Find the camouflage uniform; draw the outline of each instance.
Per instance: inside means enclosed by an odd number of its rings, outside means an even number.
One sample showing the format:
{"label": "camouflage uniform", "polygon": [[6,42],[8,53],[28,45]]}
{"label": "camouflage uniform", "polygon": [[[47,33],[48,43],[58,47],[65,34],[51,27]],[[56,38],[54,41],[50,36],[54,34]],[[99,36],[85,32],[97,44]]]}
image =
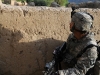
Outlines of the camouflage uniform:
{"label": "camouflage uniform", "polygon": [[[77,58],[77,63],[71,68],[69,68],[65,70],[60,70],[58,71],[60,75],[85,75],[88,70],[93,67],[96,61],[97,55],[97,49],[94,45],[94,47],[89,48],[86,50],[87,51],[83,53],[81,57]],[[69,35],[71,36],[69,36],[67,42],[67,46],[68,52],[65,57],[65,61],[68,63],[70,63],[72,59],[78,55],[84,48],[91,44],[97,45],[97,44],[94,38],[94,34],[89,32],[88,33],[88,34],[80,39],[81,40],[78,40],[75,38],[73,33]],[[77,22],[80,22],[77,20],[76,18]],[[89,21],[87,24],[89,25]],[[85,30],[85,28],[82,29]],[[81,17],[80,15],[79,17]]]}

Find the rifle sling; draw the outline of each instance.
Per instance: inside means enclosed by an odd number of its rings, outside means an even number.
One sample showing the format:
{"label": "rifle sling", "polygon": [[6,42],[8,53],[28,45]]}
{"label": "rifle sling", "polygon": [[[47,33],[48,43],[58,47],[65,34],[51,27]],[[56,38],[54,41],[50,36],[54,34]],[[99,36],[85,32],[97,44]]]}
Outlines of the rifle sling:
{"label": "rifle sling", "polygon": [[81,57],[83,53],[85,53],[88,48],[92,48],[93,46],[98,47],[96,45],[92,44],[91,44],[87,46],[75,57],[77,58]]}

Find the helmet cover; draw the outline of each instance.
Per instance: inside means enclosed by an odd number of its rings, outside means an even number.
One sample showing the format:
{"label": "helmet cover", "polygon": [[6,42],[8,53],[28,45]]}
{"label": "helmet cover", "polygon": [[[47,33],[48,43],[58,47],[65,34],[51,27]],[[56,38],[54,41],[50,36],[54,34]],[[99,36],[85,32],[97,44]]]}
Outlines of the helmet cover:
{"label": "helmet cover", "polygon": [[92,17],[88,14],[84,12],[76,12],[72,17],[72,22],[74,22],[74,25],[75,29],[76,29],[80,31],[86,31],[86,32],[90,31],[91,27],[92,27],[93,21]]}

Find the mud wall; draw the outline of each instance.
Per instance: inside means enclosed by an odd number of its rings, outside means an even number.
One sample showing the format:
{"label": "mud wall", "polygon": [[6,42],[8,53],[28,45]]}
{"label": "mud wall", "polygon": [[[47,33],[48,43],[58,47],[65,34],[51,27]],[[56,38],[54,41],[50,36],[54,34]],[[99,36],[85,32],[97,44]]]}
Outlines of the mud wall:
{"label": "mud wall", "polygon": [[[0,5],[0,69],[1,74],[6,75],[42,75],[42,72],[41,72],[44,68],[45,63],[51,60],[52,58],[52,52],[56,47],[61,45],[67,39],[69,32],[70,34],[69,29],[70,15],[71,9],[69,8],[60,8],[42,7],[36,7],[18,6]],[[100,9],[83,9],[90,12],[94,17],[95,18],[94,23],[94,27],[93,31],[95,32],[95,37],[98,41],[99,40],[100,30]]]}

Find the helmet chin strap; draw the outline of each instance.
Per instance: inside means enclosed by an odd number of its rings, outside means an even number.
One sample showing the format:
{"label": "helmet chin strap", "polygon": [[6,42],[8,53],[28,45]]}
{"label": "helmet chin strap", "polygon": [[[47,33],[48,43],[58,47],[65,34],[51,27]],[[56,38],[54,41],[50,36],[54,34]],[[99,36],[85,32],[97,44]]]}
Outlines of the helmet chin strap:
{"label": "helmet chin strap", "polygon": [[75,28],[75,25],[73,25],[73,27],[69,30],[72,32],[77,31],[81,33],[86,33],[86,31],[82,31]]}
{"label": "helmet chin strap", "polygon": [[75,25],[73,25],[73,27],[69,30],[72,32],[74,32],[75,28]]}
{"label": "helmet chin strap", "polygon": [[71,32],[75,32],[73,31],[75,30],[79,32],[82,32],[80,30],[76,29],[74,25],[73,26],[70,30]]}

